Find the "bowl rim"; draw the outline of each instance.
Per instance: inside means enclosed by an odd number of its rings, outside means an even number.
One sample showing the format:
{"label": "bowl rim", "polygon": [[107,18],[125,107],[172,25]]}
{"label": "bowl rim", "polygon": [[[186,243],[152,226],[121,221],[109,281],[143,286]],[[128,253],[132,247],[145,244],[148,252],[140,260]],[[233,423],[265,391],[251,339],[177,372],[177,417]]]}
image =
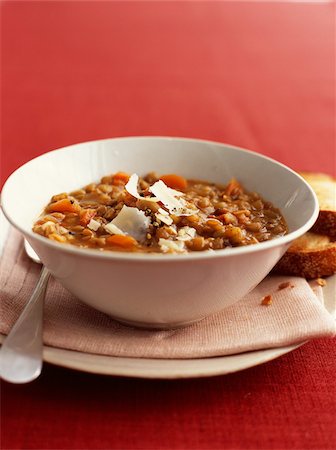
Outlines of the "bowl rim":
{"label": "bowl rim", "polygon": [[[124,136],[86,141],[73,144],[46,152],[28,161],[20,166],[8,176],[3,186],[1,196],[1,207],[5,216],[12,226],[18,230],[26,237],[39,242],[50,248],[69,254],[99,259],[150,262],[157,261],[178,262],[193,260],[203,260],[235,256],[257,252],[273,248],[284,245],[288,245],[294,240],[301,236],[313,226],[319,214],[319,206],[317,196],[309,184],[296,172],[284,164],[274,159],[254,151],[237,146],[217,141],[203,139],[173,136],[152,135],[148,136]],[[314,207],[313,212],[309,220],[296,230],[285,235],[271,240],[252,245],[215,250],[210,249],[198,252],[191,252],[175,254],[123,252],[124,251],[107,251],[96,249],[88,249],[56,242],[39,235],[30,230],[26,230],[15,222],[6,210],[5,202],[8,183],[12,176],[18,171],[35,160],[44,157],[55,152],[65,151],[71,148],[85,144],[122,140],[142,140],[154,139],[176,141],[183,141],[213,144],[228,148],[231,148],[243,153],[249,153],[261,159],[267,160],[277,165],[290,172],[299,179],[306,187],[310,193],[314,202]]]}

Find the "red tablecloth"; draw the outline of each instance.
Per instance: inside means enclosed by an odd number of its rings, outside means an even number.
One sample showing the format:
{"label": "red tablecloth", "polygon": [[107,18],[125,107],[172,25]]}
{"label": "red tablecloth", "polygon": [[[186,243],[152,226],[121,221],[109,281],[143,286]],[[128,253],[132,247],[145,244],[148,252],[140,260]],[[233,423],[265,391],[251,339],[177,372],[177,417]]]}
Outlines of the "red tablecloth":
{"label": "red tablecloth", "polygon": [[[332,173],[335,169],[335,46],[335,8],[333,3],[203,2],[20,2],[2,2],[2,181],[22,163],[46,151],[80,141],[124,135],[174,135],[212,139],[245,147],[269,155],[294,168]],[[232,375],[208,379],[177,381],[150,381],[99,377],[48,366],[39,380],[28,386],[2,385],[2,449],[331,449],[336,447],[336,353],[334,340],[322,340],[310,343],[290,354],[270,363]]]}

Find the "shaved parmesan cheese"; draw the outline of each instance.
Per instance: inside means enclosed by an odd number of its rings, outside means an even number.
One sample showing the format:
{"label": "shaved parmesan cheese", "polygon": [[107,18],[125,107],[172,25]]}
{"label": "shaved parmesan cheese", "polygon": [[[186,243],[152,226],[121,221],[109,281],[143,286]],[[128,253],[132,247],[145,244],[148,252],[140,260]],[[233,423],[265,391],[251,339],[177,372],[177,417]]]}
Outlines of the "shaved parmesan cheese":
{"label": "shaved parmesan cheese", "polygon": [[162,180],[159,180],[150,187],[149,189],[164,205],[171,212],[173,212],[181,208],[181,205],[179,201],[174,197],[170,191],[170,187],[169,189]]}
{"label": "shaved parmesan cheese", "polygon": [[157,219],[166,224],[167,225],[171,225],[173,222],[172,218],[168,215],[164,215],[159,213],[156,213],[155,215]]}
{"label": "shaved parmesan cheese", "polygon": [[178,199],[174,197],[174,193],[178,192],[166,186],[162,180],[159,180],[150,187],[149,189],[155,196],[169,211],[172,214],[179,216],[187,216],[196,214],[198,211],[198,209],[192,209],[188,207],[186,202],[183,198]]}
{"label": "shaved parmesan cheese", "polygon": [[124,235],[126,234],[115,225],[111,222],[104,226],[104,229],[110,234],[120,235]]}
{"label": "shaved parmesan cheese", "polygon": [[159,245],[161,249],[164,253],[171,252],[176,253],[180,253],[185,252],[185,247],[184,242],[176,241],[160,238],[159,241]]}
{"label": "shaved parmesan cheese", "polygon": [[141,211],[134,207],[129,207],[124,205],[118,215],[109,224],[105,225],[105,228],[109,233],[111,229],[112,233],[110,234],[127,234],[133,237],[139,241],[145,239],[149,226],[151,222],[149,217],[147,217],[143,211]]}
{"label": "shaved parmesan cheese", "polygon": [[160,215],[164,215],[168,216],[169,214],[167,211],[162,208],[159,208],[158,211],[158,213],[162,214]]}
{"label": "shaved parmesan cheese", "polygon": [[[184,199],[180,198],[181,199],[176,198],[184,195],[183,193],[176,190],[170,188],[161,180],[158,181],[151,186],[149,190],[155,197],[145,197],[140,195],[138,191],[138,184],[139,178],[137,174],[132,174],[124,188],[135,198],[153,202],[160,202],[172,213],[178,216],[187,216],[195,214],[198,212],[198,209],[192,209],[188,208],[186,203]],[[159,212],[163,215],[167,215],[167,213],[163,208],[159,208],[162,210]]]}
{"label": "shaved parmesan cheese", "polygon": [[195,205],[191,205],[193,206],[191,207],[187,204],[186,200],[181,198],[180,200],[179,200],[182,205],[182,211],[180,215],[183,216],[188,216],[197,214],[199,212],[199,208],[198,210]]}
{"label": "shaved parmesan cheese", "polygon": [[96,219],[91,219],[87,226],[90,229],[94,231],[97,231],[101,225],[101,223],[100,222],[95,220]]}
{"label": "shaved parmesan cheese", "polygon": [[178,236],[176,238],[177,240],[182,241],[186,241],[190,240],[194,238],[196,234],[196,230],[195,229],[191,227],[186,226],[181,228],[180,228],[178,232]]}
{"label": "shaved parmesan cheese", "polygon": [[169,192],[174,196],[177,197],[179,197],[184,195],[184,193],[168,187]]}
{"label": "shaved parmesan cheese", "polygon": [[[149,190],[155,197],[145,197],[139,194],[138,187],[139,178],[137,174],[133,172],[125,186],[126,191],[134,197],[138,199],[145,200],[151,202],[162,202],[171,214],[175,214],[177,216],[191,216],[197,213],[199,209],[192,209],[188,207],[186,201],[182,198],[175,198],[184,195],[183,193],[170,188],[161,180],[158,181],[151,186],[150,186]],[[160,214],[167,215],[167,211],[160,207]]]}
{"label": "shaved parmesan cheese", "polygon": [[136,175],[135,173],[131,175],[126,185],[125,184],[125,189],[133,196],[137,198],[140,198],[140,196],[138,192],[138,182],[139,178],[137,174]]}
{"label": "shaved parmesan cheese", "polygon": [[134,173],[130,177],[126,185],[125,186],[126,191],[132,195],[134,197],[138,199],[144,199],[148,201],[156,202],[160,201],[154,197],[145,197],[140,195],[138,191],[138,183],[139,179],[138,175]]}

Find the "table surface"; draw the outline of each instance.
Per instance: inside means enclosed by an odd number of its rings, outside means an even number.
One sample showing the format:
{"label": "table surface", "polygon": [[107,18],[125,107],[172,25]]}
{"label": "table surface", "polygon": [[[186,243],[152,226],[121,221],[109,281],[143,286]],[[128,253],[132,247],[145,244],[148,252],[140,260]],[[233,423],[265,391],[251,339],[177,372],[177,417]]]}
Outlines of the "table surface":
{"label": "table surface", "polygon": [[[30,2],[2,1],[2,140],[1,183],[21,164],[47,151],[73,143],[107,137],[130,135],[164,135],[193,137],[216,140],[248,148],[275,158],[295,169],[335,173],[335,4],[327,2],[226,2],[222,1],[126,2]],[[278,360],[238,373],[214,378],[173,381],[139,380],[97,376],[46,366],[40,379],[30,385],[18,386],[1,383],[2,449],[331,449],[336,447],[336,352],[335,339],[313,341]]]}

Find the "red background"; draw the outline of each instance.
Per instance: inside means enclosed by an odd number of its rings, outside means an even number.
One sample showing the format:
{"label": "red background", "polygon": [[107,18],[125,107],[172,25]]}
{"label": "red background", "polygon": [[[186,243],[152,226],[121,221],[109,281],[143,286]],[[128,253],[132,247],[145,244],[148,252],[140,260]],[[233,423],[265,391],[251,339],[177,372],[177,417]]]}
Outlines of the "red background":
{"label": "red background", "polygon": [[334,66],[334,8],[333,4],[186,2],[4,2],[2,6],[2,171],[4,177],[24,162],[46,151],[73,143],[100,138],[127,135],[165,135],[186,136],[217,140],[252,149],[274,157],[296,169],[331,171],[334,162],[335,130]]}
{"label": "red background", "polygon": [[[1,163],[2,183],[13,170],[33,157],[49,150],[80,141],[124,135],[174,135],[217,140],[244,147],[269,155],[296,169],[335,173],[335,5],[331,3],[219,2],[24,2],[2,1],[2,98]],[[336,415],[336,361],[335,340],[319,340],[268,364],[227,376],[199,380],[169,381],[152,381],[111,378],[83,374],[48,366],[39,380],[28,386],[2,385],[2,448],[71,449],[232,449],[323,449],[336,447],[335,419]]]}

